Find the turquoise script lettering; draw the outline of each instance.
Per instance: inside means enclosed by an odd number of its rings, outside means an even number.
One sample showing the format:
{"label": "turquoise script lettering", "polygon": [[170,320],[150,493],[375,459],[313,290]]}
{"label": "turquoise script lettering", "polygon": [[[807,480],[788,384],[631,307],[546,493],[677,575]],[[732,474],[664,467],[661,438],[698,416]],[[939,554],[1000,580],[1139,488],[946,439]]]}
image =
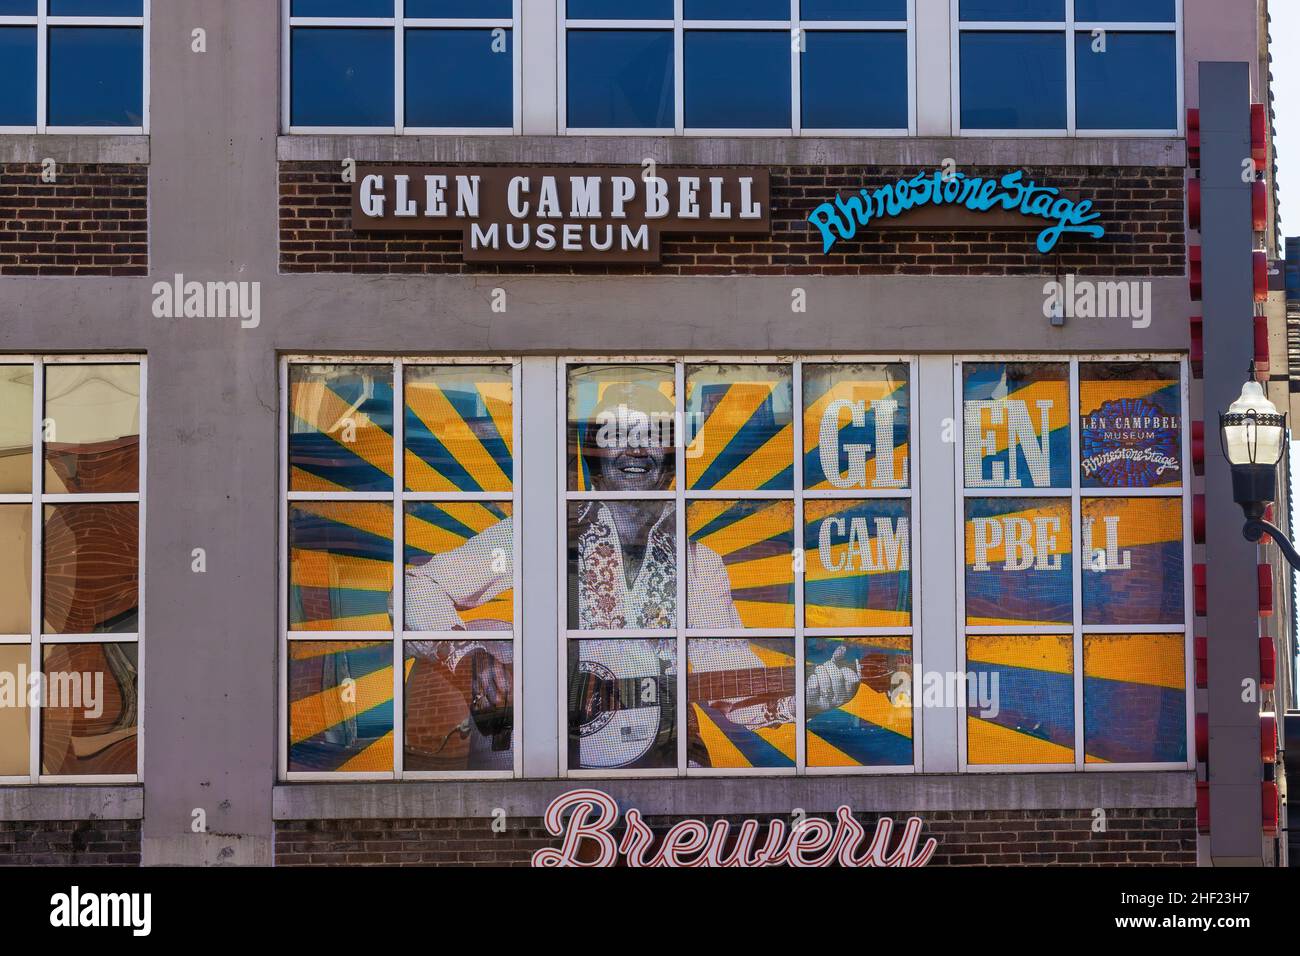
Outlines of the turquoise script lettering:
{"label": "turquoise script lettering", "polygon": [[1021,171],[1010,172],[996,179],[968,177],[959,172],[946,175],[941,171],[927,172],[870,190],[861,188],[856,195],[839,196],[814,208],[807,218],[821,233],[825,254],[841,239],[850,240],[874,219],[891,218],[924,205],[958,205],[975,212],[985,212],[998,207],[1024,215],[1046,219],[1054,223],[1039,233],[1036,246],[1042,254],[1050,253],[1064,234],[1073,233],[1101,239],[1105,232],[1104,227],[1094,224],[1100,217],[1088,200],[1076,202],[1060,195],[1059,189],[1024,180]]}

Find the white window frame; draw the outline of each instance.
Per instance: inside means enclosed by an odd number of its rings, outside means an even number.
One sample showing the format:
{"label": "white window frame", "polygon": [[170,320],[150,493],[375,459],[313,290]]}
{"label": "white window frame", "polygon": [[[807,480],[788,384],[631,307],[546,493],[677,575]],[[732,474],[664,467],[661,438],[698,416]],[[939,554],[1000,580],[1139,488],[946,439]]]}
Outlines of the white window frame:
{"label": "white window frame", "polygon": [[[1175,0],[1175,20],[1171,22],[1077,21],[1074,16],[1075,0],[1065,0],[1065,19],[1061,21],[961,21],[960,16],[960,0],[950,0],[952,126],[956,135],[970,137],[1012,137],[1031,138],[1054,137],[1105,138],[1177,137],[1183,136],[1185,121],[1183,0]],[[1055,129],[964,129],[961,124],[961,70],[960,51],[962,34],[972,32],[1032,32],[1063,33],[1065,40],[1066,127]],[[1176,127],[1169,129],[1081,129],[1077,126],[1076,111],[1077,96],[1075,39],[1077,33],[1090,33],[1095,29],[1109,33],[1142,32],[1174,33],[1176,48]]]}
{"label": "white window frame", "polygon": [[[44,707],[29,708],[29,774],[14,776],[0,775],[0,785],[77,784],[132,784],[142,779],[144,759],[145,630],[146,626],[145,576],[147,413],[147,358],[140,354],[90,354],[82,355],[1,355],[0,366],[19,366],[33,369],[32,454],[32,492],[0,495],[0,505],[28,505],[31,512],[31,616],[29,633],[17,635],[0,635],[1,645],[29,645],[29,674],[43,674],[42,649],[61,644],[135,644],[137,649],[137,722],[136,733],[137,767],[135,774],[46,774],[42,772],[41,729]],[[138,630],[132,633],[44,634],[43,605],[43,507],[48,504],[90,504],[95,503],[135,503],[138,508]],[[139,365],[139,456],[138,491],[129,493],[45,493],[44,484],[45,370],[51,367],[74,365]]]}
{"label": "white window frame", "polygon": [[[556,0],[561,6],[557,20],[557,113],[560,135],[624,136],[659,135],[764,137],[810,136],[825,137],[899,137],[915,135],[917,125],[916,58],[916,25],[915,0],[907,0],[907,21],[844,21],[802,20],[799,15],[799,0],[791,0],[792,18],[784,20],[686,20],[683,0],[674,0],[674,18],[660,20],[567,19],[567,0]],[[567,33],[569,29],[672,30],[674,37],[674,128],[583,128],[567,126]],[[791,128],[732,129],[686,128],[684,116],[684,33],[688,30],[696,31],[713,30],[784,31],[791,34]],[[907,33],[907,127],[894,129],[801,129],[800,55],[803,44],[793,42],[795,36],[803,37],[807,32],[903,32]]]}
{"label": "white window frame", "polygon": [[[287,134],[410,135],[518,135],[522,127],[522,0],[513,0],[512,17],[508,19],[486,18],[411,18],[404,15],[405,0],[393,0],[394,16],[378,18],[300,17],[290,16],[290,0],[281,0],[281,128]],[[405,125],[405,89],[404,34],[407,28],[453,28],[506,29],[511,31],[513,121],[511,127],[418,127]],[[292,124],[292,85],[291,41],[293,27],[328,27],[387,28],[392,30],[394,43],[394,126],[296,126]]]}
{"label": "white window frame", "polygon": [[[524,725],[522,693],[520,476],[521,364],[519,358],[474,356],[367,356],[294,354],[281,356],[279,376],[279,604],[279,718],[278,743],[280,780],[296,782],[331,782],[365,780],[472,779],[506,779],[522,776]],[[467,631],[404,631],[405,551],[405,507],[408,502],[510,501],[513,520],[513,623],[511,631],[483,632],[481,639],[513,642],[513,770],[463,771],[410,771],[404,769],[405,642],[410,641],[466,640]],[[413,492],[404,490],[405,414],[404,370],[409,367],[489,365],[512,368],[513,475],[510,492]],[[393,652],[393,734],[394,768],[391,772],[347,771],[288,771],[289,735],[288,642],[390,641]],[[288,618],[290,574],[288,543],[289,504],[302,501],[351,501],[389,503],[393,508],[393,627],[386,631],[290,631]],[[372,365],[392,368],[393,377],[393,490],[389,492],[310,492],[289,490],[289,371],[291,366],[322,364],[344,366]]]}
{"label": "white window frame", "polygon": [[[37,36],[36,83],[37,110],[35,126],[0,126],[0,134],[13,133],[50,133],[76,135],[119,135],[148,134],[150,122],[150,8],[152,0],[143,0],[142,16],[48,16],[48,0],[36,0],[38,12],[34,15],[0,16],[0,27],[15,26],[35,27]],[[50,28],[67,26],[142,27],[142,125],[137,127],[117,126],[61,126],[48,124],[48,36]]]}
{"label": "white window frame", "polygon": [[[915,690],[922,666],[921,574],[916,439],[918,423],[918,358],[887,353],[883,355],[774,356],[598,355],[563,356],[557,361],[558,537],[558,701],[559,774],[565,778],[819,776],[898,775],[918,772],[923,760],[921,697]],[[803,549],[804,501],[836,499],[908,501],[912,624],[908,627],[808,628],[804,622],[804,572],[795,573],[794,626],[790,628],[687,628],[687,506],[692,500],[790,500],[794,506],[794,547]],[[687,366],[742,365],[782,365],[791,367],[793,467],[793,491],[690,490],[686,488],[685,435],[675,435],[676,487],[673,491],[624,493],[571,491],[568,486],[567,388],[569,366],[590,365],[673,365],[677,422],[686,422],[685,374]],[[620,497],[676,501],[677,583],[677,627],[659,630],[581,630],[568,627],[568,505],[574,501],[609,499]],[[677,680],[675,706],[677,768],[637,769],[569,769],[568,764],[568,643],[579,639],[664,639],[674,635],[677,642]],[[687,763],[687,669],[689,640],[706,638],[792,638],[795,647],[796,727],[796,759],[794,768],[688,768]],[[806,638],[910,636],[913,674],[912,715],[913,763],[909,766],[807,767],[804,672]],[[805,364],[885,364],[906,364],[909,377],[909,432],[908,485],[906,489],[841,489],[806,491],[803,487],[802,457],[804,408],[802,371]]]}
{"label": "white window frame", "polygon": [[[1185,355],[1162,353],[1030,354],[958,355],[954,359],[955,426],[956,536],[955,545],[959,673],[968,673],[967,637],[978,635],[1071,635],[1073,643],[1073,677],[1074,764],[969,764],[968,759],[966,706],[958,706],[958,753],[960,773],[993,773],[1108,772],[1195,769],[1195,683],[1193,635],[1194,590],[1193,585],[1192,487],[1187,468],[1191,460],[1189,417],[1188,367]],[[965,598],[965,501],[995,497],[1068,500],[1071,510],[1073,624],[1064,625],[967,626]],[[1070,459],[1070,488],[988,487],[966,488],[965,475],[963,365],[982,362],[1067,364],[1069,369]],[[1106,634],[1183,634],[1186,758],[1185,762],[1115,763],[1086,763],[1084,711],[1084,640],[1087,635]],[[1137,625],[1084,625],[1082,611],[1081,500],[1107,497],[1120,498],[1157,497],[1182,499],[1184,616],[1181,624]],[[1181,457],[1184,470],[1177,488],[1082,488],[1079,475],[1080,409],[1079,367],[1081,363],[1150,362],[1177,363],[1180,371]]]}

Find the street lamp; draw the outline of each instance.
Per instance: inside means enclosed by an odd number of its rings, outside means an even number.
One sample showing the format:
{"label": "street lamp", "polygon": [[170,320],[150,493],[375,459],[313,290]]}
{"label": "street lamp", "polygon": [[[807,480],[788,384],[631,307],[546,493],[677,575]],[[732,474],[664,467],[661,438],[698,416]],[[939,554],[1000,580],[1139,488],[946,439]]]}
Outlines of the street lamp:
{"label": "street lamp", "polygon": [[1244,384],[1241,394],[1220,417],[1220,433],[1222,449],[1231,467],[1234,499],[1241,507],[1246,519],[1242,534],[1248,541],[1258,542],[1265,533],[1276,542],[1293,568],[1300,570],[1300,555],[1279,528],[1264,519],[1266,508],[1276,498],[1276,469],[1286,445],[1286,416],[1280,413],[1267,397],[1260,383],[1252,378]]}

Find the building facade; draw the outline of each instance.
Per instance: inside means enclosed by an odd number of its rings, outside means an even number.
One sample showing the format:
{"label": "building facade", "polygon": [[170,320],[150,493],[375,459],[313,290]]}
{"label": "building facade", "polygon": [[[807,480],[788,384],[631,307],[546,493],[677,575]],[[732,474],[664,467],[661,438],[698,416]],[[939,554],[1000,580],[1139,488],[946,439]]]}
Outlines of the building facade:
{"label": "building facade", "polygon": [[[1251,304],[1250,251],[1278,249],[1273,199],[1244,229],[1201,236],[1195,215],[1252,215],[1234,146],[1250,159],[1250,104],[1268,102],[1266,4],[1245,0],[231,0],[17,0],[0,6],[4,74],[18,94],[0,116],[0,545],[0,669],[45,697],[0,707],[0,864],[520,864],[559,841],[543,817],[560,793],[598,788],[663,832],[677,822],[805,817],[921,818],[939,864],[1281,863],[1265,785],[1276,780],[1260,718],[1291,702],[1291,591],[1275,553],[1243,541],[1213,429],[1251,363],[1282,407],[1290,403],[1285,306]],[[1268,678],[1260,637],[1288,664]]]}

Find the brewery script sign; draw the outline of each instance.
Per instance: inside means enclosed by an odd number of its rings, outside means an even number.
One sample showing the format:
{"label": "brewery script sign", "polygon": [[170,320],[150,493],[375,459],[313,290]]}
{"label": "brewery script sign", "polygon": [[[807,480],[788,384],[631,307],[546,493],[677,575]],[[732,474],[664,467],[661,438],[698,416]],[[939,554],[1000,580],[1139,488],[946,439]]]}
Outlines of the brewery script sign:
{"label": "brewery script sign", "polygon": [[352,194],[353,229],[358,232],[460,232],[467,263],[590,264],[658,263],[663,234],[767,234],[770,229],[769,175],[765,168],[521,167],[359,166]]}

